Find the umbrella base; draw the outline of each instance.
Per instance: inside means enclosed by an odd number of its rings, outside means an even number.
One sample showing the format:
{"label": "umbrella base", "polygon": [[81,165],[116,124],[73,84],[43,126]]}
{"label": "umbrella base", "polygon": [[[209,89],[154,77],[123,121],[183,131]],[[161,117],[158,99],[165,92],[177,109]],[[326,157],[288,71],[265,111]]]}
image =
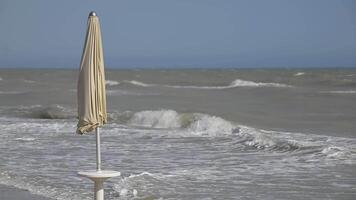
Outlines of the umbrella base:
{"label": "umbrella base", "polygon": [[108,170],[101,170],[99,171],[95,170],[92,170],[88,171],[82,171],[78,172],[78,175],[81,176],[91,179],[93,182],[94,180],[94,199],[97,200],[104,200],[104,189],[103,185],[104,181],[110,178],[120,176],[121,174],[120,172]]}

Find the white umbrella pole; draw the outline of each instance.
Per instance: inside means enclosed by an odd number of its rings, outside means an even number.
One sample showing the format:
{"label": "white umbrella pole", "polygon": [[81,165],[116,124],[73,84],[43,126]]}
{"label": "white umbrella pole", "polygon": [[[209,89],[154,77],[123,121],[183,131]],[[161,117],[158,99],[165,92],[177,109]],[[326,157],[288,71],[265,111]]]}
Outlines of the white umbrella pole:
{"label": "white umbrella pole", "polygon": [[108,170],[101,170],[101,161],[100,140],[100,133],[99,128],[96,128],[96,154],[97,168],[96,170],[88,171],[82,171],[77,173],[80,175],[86,177],[94,181],[94,199],[97,200],[104,200],[104,189],[103,185],[104,181],[108,179],[113,177],[120,176],[120,172]]}
{"label": "white umbrella pole", "polygon": [[100,131],[98,126],[96,129],[96,157],[97,171],[101,171],[101,156],[100,141]]}
{"label": "white umbrella pole", "polygon": [[[97,179],[95,180],[94,181],[94,199],[97,200],[104,200],[104,193],[103,182],[105,182],[101,179]],[[96,159],[97,171],[100,172],[101,170],[101,157],[100,140],[100,130],[98,126],[96,129]]]}

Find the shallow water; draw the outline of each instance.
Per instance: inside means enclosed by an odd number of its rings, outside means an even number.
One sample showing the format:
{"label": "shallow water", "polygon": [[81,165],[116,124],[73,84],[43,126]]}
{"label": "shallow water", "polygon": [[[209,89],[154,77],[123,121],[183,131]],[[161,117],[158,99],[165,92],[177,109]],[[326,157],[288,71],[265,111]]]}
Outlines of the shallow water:
{"label": "shallow water", "polygon": [[[356,195],[356,137],[355,112],[356,70],[127,70],[107,71],[107,91],[109,110],[109,123],[102,128],[103,169],[114,169],[122,172],[122,177],[114,178],[107,183],[106,199],[336,199],[353,199]],[[95,169],[95,135],[74,135],[76,124],[75,88],[77,72],[66,70],[0,70],[0,95],[0,183],[27,189],[34,193],[57,199],[91,199],[91,182],[76,176],[76,171]]]}

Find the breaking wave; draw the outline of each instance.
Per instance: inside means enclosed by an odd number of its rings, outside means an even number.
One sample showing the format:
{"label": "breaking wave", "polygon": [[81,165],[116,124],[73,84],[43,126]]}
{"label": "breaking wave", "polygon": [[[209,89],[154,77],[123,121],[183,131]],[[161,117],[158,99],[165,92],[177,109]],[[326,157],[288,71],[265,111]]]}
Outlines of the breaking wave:
{"label": "breaking wave", "polygon": [[74,118],[77,116],[75,111],[71,109],[58,105],[53,105],[45,106],[39,105],[35,105],[33,106],[22,106],[14,108],[10,108],[2,110],[1,111],[0,113],[6,116],[20,117],[40,119],[63,119]]}
{"label": "breaking wave", "polygon": [[[141,96],[145,94],[143,93],[142,93],[126,90],[122,90],[118,89],[114,90],[108,89],[110,90],[106,90],[106,94],[109,96],[121,96],[128,95],[137,96]],[[152,93],[149,93],[151,94],[147,94],[150,95],[156,95]]]}
{"label": "breaking wave", "polygon": [[180,128],[181,126],[180,116],[176,111],[170,110],[159,110],[157,111],[144,111],[138,112],[134,114],[133,115],[129,121],[129,124],[138,126],[142,126],[156,128]]}
{"label": "breaking wave", "polygon": [[320,93],[337,94],[356,94],[356,91],[354,90],[345,90],[343,91],[321,91]]}
{"label": "breaking wave", "polygon": [[142,82],[136,81],[137,80],[126,81],[124,82],[134,85],[144,87],[150,87],[157,86],[173,88],[180,88],[185,89],[183,88],[190,89],[227,89],[239,87],[293,87],[291,86],[286,84],[278,83],[272,83],[256,82],[238,79],[237,79],[233,81],[228,85],[222,86],[196,86],[192,85],[188,86],[176,85],[166,85],[150,84]]}
{"label": "breaking wave", "polygon": [[298,72],[293,75],[295,76],[301,76],[305,74],[305,72]]}
{"label": "breaking wave", "polygon": [[260,150],[287,152],[301,152],[314,153],[316,152],[329,158],[337,158],[342,159],[351,155],[352,150],[347,148],[341,147],[332,143],[328,144],[320,143],[320,137],[326,137],[323,139],[333,141],[333,138],[328,136],[315,136],[315,142],[311,142],[310,139],[313,135],[308,135],[300,133],[291,133],[267,131],[251,127],[245,126],[229,121],[217,116],[199,113],[179,113],[173,110],[147,110],[134,113],[130,112],[121,113],[120,117],[115,119],[121,118],[120,122],[132,126],[139,126],[148,128],[163,129],[168,133],[178,136],[187,137],[195,136],[196,137],[234,137],[238,138],[238,143],[242,144],[245,148],[252,148]]}
{"label": "breaking wave", "polygon": [[[200,113],[180,113],[174,110],[146,110],[137,112],[128,111],[108,113],[109,124],[121,124],[132,128],[136,127],[141,129],[156,130],[159,134],[163,133],[178,137],[210,137],[214,138],[225,137],[232,137],[238,140],[236,144],[243,145],[243,148],[251,148],[260,150],[285,151],[303,151],[307,150],[314,153],[316,152],[329,158],[344,158],[355,154],[349,148],[343,147],[344,141],[340,143],[332,143],[335,138],[328,136],[316,136],[314,141],[310,142],[310,138],[315,137],[311,134],[293,133],[267,131],[252,127],[244,126],[235,122],[229,121],[221,117]],[[16,117],[24,117],[42,119],[72,119],[75,123],[77,114],[75,110],[58,105],[44,106],[36,106],[13,108],[5,110],[1,110],[0,114],[5,115],[9,114]],[[30,141],[33,139],[25,138],[18,138],[15,140],[24,141]],[[320,141],[332,141],[329,143],[320,143]],[[345,139],[346,143],[353,139]],[[356,141],[351,141],[352,144]]]}
{"label": "breaking wave", "polygon": [[105,83],[106,85],[111,86],[119,85],[120,83],[121,82],[110,80],[106,80]]}
{"label": "breaking wave", "polygon": [[183,128],[187,130],[191,134],[198,136],[219,136],[230,135],[238,132],[239,128],[232,123],[220,117],[207,115],[208,114],[194,113],[179,113],[173,110],[149,110],[145,111],[142,111],[131,114],[131,116],[126,116],[128,124],[134,126],[139,126],[152,128],[171,129],[178,129]]}
{"label": "breaking wave", "polygon": [[[167,184],[166,179],[172,177],[172,175],[166,175],[158,173],[141,172],[143,173],[135,174],[131,174],[128,176],[123,178],[118,182],[114,184],[113,190],[117,192],[122,199],[136,199],[138,196],[138,190],[142,193],[147,193],[145,197],[142,199],[157,199],[154,195],[150,195],[150,193],[154,193],[156,194],[160,192],[158,191],[151,191],[155,189],[157,189],[152,187],[154,185],[162,186],[158,188],[163,188]],[[142,188],[142,186],[143,185],[146,187]]]}
{"label": "breaking wave", "polygon": [[19,137],[21,138],[16,138],[13,140],[20,141],[25,141],[23,142],[34,141],[35,139],[36,138],[27,137]]}
{"label": "breaking wave", "polygon": [[149,84],[134,80],[129,80],[131,81],[126,80],[123,82],[129,83],[133,85],[144,87],[157,86],[154,84]]}

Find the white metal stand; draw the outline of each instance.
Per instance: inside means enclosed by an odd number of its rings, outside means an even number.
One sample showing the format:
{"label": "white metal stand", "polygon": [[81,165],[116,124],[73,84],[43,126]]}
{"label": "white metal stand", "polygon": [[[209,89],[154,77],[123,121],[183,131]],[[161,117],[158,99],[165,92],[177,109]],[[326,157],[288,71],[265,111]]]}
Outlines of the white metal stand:
{"label": "white metal stand", "polygon": [[94,199],[97,200],[104,200],[104,189],[103,185],[104,181],[108,179],[109,178],[116,177],[121,175],[120,172],[115,171],[105,170],[99,171],[93,170],[91,171],[84,171],[78,172],[79,175],[90,179],[93,181],[94,181]]}
{"label": "white metal stand", "polygon": [[108,170],[101,170],[101,162],[100,141],[100,135],[99,128],[96,128],[96,156],[97,170],[83,171],[78,172],[78,175],[91,179],[94,183],[94,199],[97,200],[104,200],[104,189],[103,184],[106,179],[119,176],[122,174],[120,172]]}

